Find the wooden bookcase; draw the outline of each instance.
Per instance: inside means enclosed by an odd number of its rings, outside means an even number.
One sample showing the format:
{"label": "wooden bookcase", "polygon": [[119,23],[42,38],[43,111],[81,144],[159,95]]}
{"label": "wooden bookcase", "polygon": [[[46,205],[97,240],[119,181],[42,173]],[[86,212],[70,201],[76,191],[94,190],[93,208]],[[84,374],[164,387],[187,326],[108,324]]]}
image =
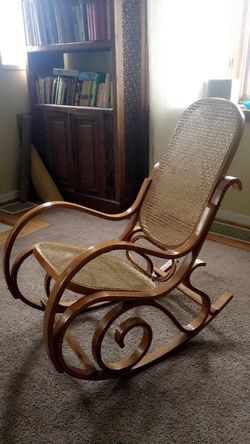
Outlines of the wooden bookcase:
{"label": "wooden bookcase", "polygon": [[[50,173],[65,199],[105,211],[115,212],[123,209],[132,203],[143,180],[148,175],[148,77],[146,0],[22,0],[26,32],[28,81],[32,119],[32,140]],[[58,68],[83,72],[103,72],[111,74],[113,98],[108,107],[82,106],[71,104],[38,103],[38,77],[53,77],[53,68]],[[84,41],[79,42],[79,32],[75,31],[74,24],[67,8],[74,6],[97,7],[100,2],[105,5],[105,32],[98,33],[99,17],[95,24],[96,34]],[[60,5],[62,17],[57,18],[52,10]],[[53,15],[48,23],[47,12]],[[67,33],[63,30],[67,21]],[[88,17],[87,26],[91,24]],[[58,26],[63,27],[58,32]],[[36,25],[31,21],[35,19]]]}

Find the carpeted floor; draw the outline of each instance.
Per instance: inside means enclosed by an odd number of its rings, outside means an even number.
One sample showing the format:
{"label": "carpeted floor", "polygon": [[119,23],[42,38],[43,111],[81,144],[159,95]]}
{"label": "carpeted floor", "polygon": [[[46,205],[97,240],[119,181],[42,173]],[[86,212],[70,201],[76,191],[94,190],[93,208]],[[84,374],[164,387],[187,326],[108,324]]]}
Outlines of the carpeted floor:
{"label": "carpeted floor", "polygon": [[[12,227],[18,218],[25,213],[17,214],[9,214],[2,211],[0,206],[0,245],[4,244],[9,234],[9,232]],[[25,227],[20,233],[19,236],[26,236],[26,235],[39,230],[48,226],[48,223],[39,219],[35,218],[28,224]]]}
{"label": "carpeted floor", "polygon": [[[56,373],[44,350],[41,330],[42,314],[26,306],[20,301],[15,301],[8,292],[1,270],[1,311],[0,326],[1,348],[1,396],[0,400],[1,420],[1,444],[80,444],[84,443],[99,444],[190,444],[248,444],[250,440],[250,363],[249,355],[250,323],[250,252],[210,241],[206,241],[200,257],[207,262],[207,268],[196,270],[193,281],[214,297],[226,290],[232,291],[235,297],[213,323],[183,349],[170,358],[131,378],[94,382],[75,380],[66,375]],[[56,211],[41,218],[49,223],[48,227],[19,240],[20,247],[41,239],[65,240],[87,244],[116,236],[122,229],[123,221],[117,225],[76,213],[72,218],[70,213]],[[28,282],[28,290],[39,297],[41,272],[30,267],[24,269],[23,283]],[[164,328],[158,319],[158,327],[163,335]]]}

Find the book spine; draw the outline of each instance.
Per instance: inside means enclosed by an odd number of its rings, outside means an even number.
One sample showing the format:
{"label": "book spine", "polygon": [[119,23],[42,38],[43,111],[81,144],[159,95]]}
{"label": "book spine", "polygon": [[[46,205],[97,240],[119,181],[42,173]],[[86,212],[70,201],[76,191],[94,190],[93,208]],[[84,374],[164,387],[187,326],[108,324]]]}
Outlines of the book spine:
{"label": "book spine", "polygon": [[102,108],[103,106],[103,102],[104,86],[104,82],[102,82],[98,84],[98,88],[97,101],[97,107],[98,107]]}
{"label": "book spine", "polygon": [[90,18],[89,3],[86,3],[86,11],[87,25],[89,41],[91,40],[91,36],[90,23]]}
{"label": "book spine", "polygon": [[79,81],[79,79],[76,83],[75,87],[74,100],[74,106],[79,106],[80,102],[80,97],[82,82]]}
{"label": "book spine", "polygon": [[103,97],[103,101],[102,106],[105,108],[109,107],[110,101],[110,89],[111,77],[110,73],[106,73],[106,76],[104,86]]}
{"label": "book spine", "polygon": [[95,74],[95,78],[93,84],[92,99],[90,103],[90,106],[97,106],[97,104],[98,88],[100,83],[105,81],[105,76],[107,75],[103,72],[98,72]]}
{"label": "book spine", "polygon": [[110,86],[110,98],[109,107],[112,108],[114,107],[114,101],[113,86],[113,82],[111,79]]}
{"label": "book spine", "polygon": [[54,78],[53,80],[52,87],[51,99],[51,103],[54,104],[56,103],[56,98],[57,86],[58,78]]}
{"label": "book spine", "polygon": [[95,33],[95,40],[103,40],[107,39],[106,24],[106,2],[103,0],[96,0],[93,4],[93,17]]}
{"label": "book spine", "polygon": [[91,41],[95,40],[94,36],[95,36],[94,24],[93,17],[93,6],[92,2],[91,2],[87,4],[88,10],[88,22],[89,36],[89,40]]}
{"label": "book spine", "polygon": [[78,78],[80,81],[87,80],[95,80],[96,73],[94,72],[80,72],[78,76]]}
{"label": "book spine", "polygon": [[48,36],[50,43],[59,43],[59,39],[57,26],[55,12],[53,0],[43,0],[44,13],[46,18],[46,22],[48,31]]}
{"label": "book spine", "polygon": [[106,0],[106,23],[105,28],[106,26],[106,31],[107,39],[111,39],[111,11],[110,6],[111,8],[110,1],[111,0]]}
{"label": "book spine", "polygon": [[90,80],[85,80],[84,82],[83,80],[82,91],[82,92],[80,100],[80,105],[83,106],[89,106],[90,102],[91,93],[92,85],[92,81]]}
{"label": "book spine", "polygon": [[83,14],[82,16],[83,11],[82,9],[80,0],[79,1],[76,7],[77,9],[77,22],[79,37],[79,41],[83,42],[84,41],[85,41],[84,35],[83,22]]}
{"label": "book spine", "polygon": [[31,17],[32,31],[34,39],[34,44],[37,45],[41,45],[41,39],[40,32],[38,24],[38,20],[36,8],[35,0],[29,0],[30,4]]}
{"label": "book spine", "polygon": [[39,44],[44,45],[45,45],[48,43],[47,38],[46,25],[45,27],[44,15],[41,2],[39,1],[41,0],[33,0],[34,2],[35,11],[36,21],[36,25],[38,30],[39,38]]}
{"label": "book spine", "polygon": [[35,83],[35,87],[36,95],[37,102],[38,104],[41,103],[40,96],[39,80],[37,79]]}
{"label": "book spine", "polygon": [[55,21],[57,30],[58,38],[58,43],[63,43],[64,41],[63,30],[63,26],[62,19],[60,11],[60,5],[58,1],[59,0],[51,0],[52,2],[55,15]]}
{"label": "book spine", "polygon": [[79,25],[79,13],[77,5],[73,5],[71,6],[72,12],[73,29],[74,37],[74,41],[79,42],[77,41],[81,41]]}
{"label": "book spine", "polygon": [[88,25],[87,14],[87,10],[86,3],[82,0],[80,0],[80,6],[82,22],[83,32],[83,41],[88,41],[89,39]]}
{"label": "book spine", "polygon": [[32,30],[31,19],[30,5],[29,0],[22,0],[22,4],[21,2],[22,7],[22,11],[24,27],[25,37],[26,45],[33,45],[34,43]]}

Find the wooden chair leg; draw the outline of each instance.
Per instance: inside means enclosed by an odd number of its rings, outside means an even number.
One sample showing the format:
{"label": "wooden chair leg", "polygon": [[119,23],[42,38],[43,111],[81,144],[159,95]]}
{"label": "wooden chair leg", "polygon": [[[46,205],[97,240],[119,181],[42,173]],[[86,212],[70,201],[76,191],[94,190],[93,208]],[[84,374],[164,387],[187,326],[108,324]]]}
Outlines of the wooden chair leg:
{"label": "wooden chair leg", "polygon": [[28,257],[32,255],[33,251],[33,246],[27,249],[17,256],[13,264],[11,271],[11,288],[9,288],[11,292],[15,298],[20,299],[26,304],[31,307],[39,310],[44,311],[44,307],[39,301],[39,303],[34,300],[23,295],[19,288],[17,280],[18,280],[18,273],[22,264]]}

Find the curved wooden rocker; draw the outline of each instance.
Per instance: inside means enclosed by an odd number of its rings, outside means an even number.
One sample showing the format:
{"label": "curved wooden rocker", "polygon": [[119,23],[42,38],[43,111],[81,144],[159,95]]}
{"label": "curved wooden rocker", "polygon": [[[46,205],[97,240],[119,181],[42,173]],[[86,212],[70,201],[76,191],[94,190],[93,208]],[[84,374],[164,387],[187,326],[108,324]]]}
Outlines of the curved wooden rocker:
{"label": "curved wooden rocker", "polygon": [[[181,117],[161,162],[155,167],[150,177],[145,180],[132,207],[120,214],[110,215],[72,203],[64,202],[46,203],[31,210],[17,222],[5,245],[4,258],[4,268],[7,284],[13,296],[38,309],[44,310],[44,339],[48,354],[57,370],[82,379],[103,379],[133,373],[159,360],[191,339],[213,319],[233,297],[229,292],[223,293],[213,305],[208,295],[191,284],[190,279],[195,268],[205,265],[198,256],[225,192],[231,186],[241,190],[240,180],[225,175],[240,141],[244,126],[244,116],[237,106],[228,101],[220,99],[203,99],[192,104]],[[19,254],[10,267],[10,259],[13,245],[22,227],[34,217],[53,208],[73,209],[112,221],[129,218],[127,226],[119,238],[86,248],[62,243],[44,242],[36,244]],[[18,272],[23,262],[30,256],[34,257],[45,270],[45,299],[39,304],[22,293],[18,286]],[[151,325],[138,315],[130,315],[139,307],[150,307],[159,311],[170,320],[178,331],[176,336],[152,351],[151,347],[153,332]],[[114,362],[106,362],[102,350],[103,343],[115,322],[125,315],[114,335],[115,342],[123,349],[127,334],[139,326],[142,332],[139,343],[129,355]],[[92,339],[92,345],[87,352],[78,339],[72,335],[70,328],[76,318],[85,325],[81,315],[91,310],[100,314]],[[170,294],[175,288],[198,305],[199,310],[188,324],[181,323],[170,307],[162,302],[168,303]],[[77,365],[65,358],[64,352],[65,342],[77,358]],[[76,293],[79,297],[66,303],[61,300],[67,289]],[[155,265],[160,258],[165,265]],[[125,256],[112,254],[118,251]]]}

